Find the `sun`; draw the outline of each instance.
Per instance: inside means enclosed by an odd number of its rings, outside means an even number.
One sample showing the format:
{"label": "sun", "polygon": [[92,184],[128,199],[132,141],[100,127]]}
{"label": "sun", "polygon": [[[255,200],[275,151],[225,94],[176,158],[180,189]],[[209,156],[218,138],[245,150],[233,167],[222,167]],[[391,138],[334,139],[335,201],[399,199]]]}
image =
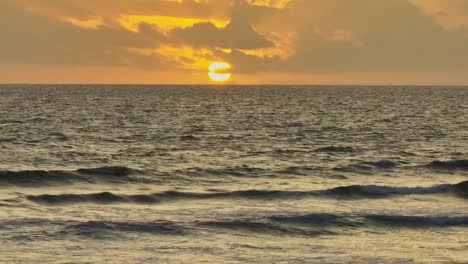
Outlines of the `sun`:
{"label": "sun", "polygon": [[231,77],[231,73],[227,73],[226,71],[230,69],[231,69],[231,65],[227,63],[223,62],[214,62],[209,66],[208,71],[208,75],[211,80],[215,82],[224,82],[228,81]]}

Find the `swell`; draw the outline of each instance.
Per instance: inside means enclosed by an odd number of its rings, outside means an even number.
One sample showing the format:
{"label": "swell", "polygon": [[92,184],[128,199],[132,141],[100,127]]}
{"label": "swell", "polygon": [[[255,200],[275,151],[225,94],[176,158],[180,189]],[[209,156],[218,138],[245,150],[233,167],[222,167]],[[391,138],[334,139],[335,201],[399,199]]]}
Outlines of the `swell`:
{"label": "swell", "polygon": [[463,198],[468,199],[468,180],[457,184],[446,184],[429,187],[393,187],[373,185],[358,185],[344,186],[325,190],[311,191],[297,191],[251,190],[226,192],[204,193],[198,193],[171,191],[149,194],[130,195],[116,194],[108,192],[87,194],[33,195],[25,197],[29,200],[38,203],[50,205],[55,205],[81,203],[96,203],[101,204],[122,203],[153,204],[170,201],[181,200],[223,199],[254,199],[258,200],[289,199],[303,198],[312,196],[319,197],[326,197],[340,199],[374,199],[385,198],[393,196],[410,195],[420,195],[441,194],[454,195]]}
{"label": "swell", "polygon": [[76,183],[96,183],[100,182],[119,183],[138,181],[140,180],[131,176],[138,171],[125,167],[99,167],[101,168],[81,169],[73,171],[69,171],[53,170],[49,171],[43,170],[8,171],[0,171],[0,186],[9,186],[7,185],[22,187],[49,186],[52,185],[66,185]]}

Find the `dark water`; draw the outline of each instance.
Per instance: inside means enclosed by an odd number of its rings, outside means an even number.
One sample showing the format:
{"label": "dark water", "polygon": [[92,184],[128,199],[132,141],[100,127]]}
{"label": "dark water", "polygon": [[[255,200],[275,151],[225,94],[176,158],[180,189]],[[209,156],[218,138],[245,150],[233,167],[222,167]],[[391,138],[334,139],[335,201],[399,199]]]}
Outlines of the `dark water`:
{"label": "dark water", "polygon": [[240,87],[124,86],[0,85],[0,262],[13,263],[468,263],[468,87],[366,87],[246,86]]}

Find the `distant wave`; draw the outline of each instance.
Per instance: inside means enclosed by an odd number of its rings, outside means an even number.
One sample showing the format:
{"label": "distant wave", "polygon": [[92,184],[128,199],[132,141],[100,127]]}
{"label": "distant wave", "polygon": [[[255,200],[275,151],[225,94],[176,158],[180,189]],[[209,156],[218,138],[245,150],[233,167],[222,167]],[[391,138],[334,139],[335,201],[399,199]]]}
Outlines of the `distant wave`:
{"label": "distant wave", "polygon": [[302,176],[306,175],[310,175],[313,172],[317,172],[321,170],[322,169],[318,167],[306,166],[290,166],[286,168],[278,171],[278,173],[283,174],[302,175]]}
{"label": "distant wave", "polygon": [[455,184],[446,184],[429,187],[393,187],[373,185],[355,185],[338,187],[326,190],[308,191],[290,191],[268,190],[251,190],[224,192],[200,193],[169,191],[159,193],[134,195],[124,195],[107,192],[88,194],[33,195],[27,196],[28,200],[38,203],[53,205],[81,203],[95,203],[100,204],[123,203],[150,204],[154,204],[167,201],[183,200],[220,199],[226,198],[237,199],[262,199],[266,200],[275,199],[285,199],[302,198],[311,196],[337,198],[340,199],[375,199],[401,195],[453,194],[462,198],[468,198],[468,181]]}
{"label": "distant wave", "polygon": [[347,146],[329,146],[325,147],[322,147],[315,150],[317,152],[323,152],[340,153],[353,153],[357,151],[355,148]]}
{"label": "distant wave", "polygon": [[391,169],[398,167],[398,163],[390,160],[381,160],[379,161],[374,161],[362,162],[343,167],[337,167],[333,169],[336,171],[344,172],[361,173],[368,173],[372,172],[372,170],[376,169],[380,169],[384,170]]}
{"label": "distant wave", "polygon": [[113,183],[135,181],[139,180],[130,176],[138,171],[125,167],[99,167],[101,168],[83,169],[79,169],[75,171],[55,171],[37,170],[15,171],[0,171],[0,186],[5,185],[10,185],[24,187],[46,186],[53,185],[58,185],[71,184],[80,182],[87,183],[106,182]]}
{"label": "distant wave", "polygon": [[345,218],[341,216],[327,213],[314,213],[312,214],[303,215],[295,216],[273,216],[268,219],[273,220],[271,221],[287,224],[313,225],[322,226],[355,226],[356,223]]}
{"label": "distant wave", "polygon": [[443,170],[468,170],[468,160],[451,160],[447,161],[434,161],[426,165],[426,167],[434,169]]}
{"label": "distant wave", "polygon": [[389,169],[397,167],[399,165],[396,162],[388,160],[379,160],[381,161],[373,162],[367,162],[363,163],[377,168],[385,169]]}
{"label": "distant wave", "polygon": [[284,226],[273,222],[269,222],[265,220],[224,220],[222,221],[215,221],[201,222],[197,224],[197,226],[215,228],[225,229],[231,231],[239,231],[261,233],[265,233],[273,235],[279,235],[302,236],[309,236],[332,235],[336,233],[330,231],[324,230],[310,230],[288,226]]}
{"label": "distant wave", "polygon": [[250,177],[261,176],[262,173],[267,172],[265,169],[255,167],[243,166],[236,166],[232,167],[212,168],[202,168],[198,167],[190,168],[186,170],[176,171],[176,173],[191,176],[227,176],[246,177]]}

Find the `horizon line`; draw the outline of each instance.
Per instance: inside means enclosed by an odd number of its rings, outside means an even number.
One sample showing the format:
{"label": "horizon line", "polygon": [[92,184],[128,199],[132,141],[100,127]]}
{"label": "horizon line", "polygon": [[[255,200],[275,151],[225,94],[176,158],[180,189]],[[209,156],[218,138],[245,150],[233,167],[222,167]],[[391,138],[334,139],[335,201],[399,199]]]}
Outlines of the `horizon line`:
{"label": "horizon line", "polygon": [[348,87],[351,86],[357,86],[376,87],[380,86],[383,87],[387,87],[391,86],[396,87],[404,87],[408,86],[419,87],[460,87],[468,87],[468,84],[403,84],[405,83],[399,84],[347,84],[308,84],[304,83],[280,84],[269,83],[249,84],[239,84],[229,83],[225,84],[209,83],[180,84],[174,83],[36,83],[30,82],[32,83],[0,83],[0,86],[11,85],[85,85],[106,86],[110,85],[123,86],[128,86],[132,85],[137,86],[213,86],[217,87],[236,86],[344,86]]}

